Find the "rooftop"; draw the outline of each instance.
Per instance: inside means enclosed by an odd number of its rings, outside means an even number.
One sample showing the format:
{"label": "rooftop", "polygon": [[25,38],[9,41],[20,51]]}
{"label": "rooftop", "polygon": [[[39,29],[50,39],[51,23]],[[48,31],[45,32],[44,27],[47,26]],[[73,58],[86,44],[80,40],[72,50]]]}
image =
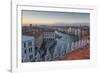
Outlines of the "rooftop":
{"label": "rooftop", "polygon": [[22,35],[22,41],[24,41],[33,40],[34,38],[35,37],[24,35]]}
{"label": "rooftop", "polygon": [[87,47],[77,49],[68,54],[65,55],[65,60],[75,60],[86,59],[90,59],[90,47],[89,46],[85,46]]}

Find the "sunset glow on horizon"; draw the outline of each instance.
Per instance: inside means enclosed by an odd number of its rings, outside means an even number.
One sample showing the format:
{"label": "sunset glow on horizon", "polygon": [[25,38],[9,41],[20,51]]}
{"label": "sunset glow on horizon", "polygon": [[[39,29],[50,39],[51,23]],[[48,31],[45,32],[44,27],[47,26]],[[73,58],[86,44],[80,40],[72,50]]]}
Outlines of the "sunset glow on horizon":
{"label": "sunset glow on horizon", "polygon": [[65,24],[70,23],[90,23],[90,14],[88,13],[82,13],[68,12],[60,12],[46,11],[42,11],[28,10],[22,10],[22,25],[37,24],[42,25],[42,24],[46,25],[60,23],[67,23]]}

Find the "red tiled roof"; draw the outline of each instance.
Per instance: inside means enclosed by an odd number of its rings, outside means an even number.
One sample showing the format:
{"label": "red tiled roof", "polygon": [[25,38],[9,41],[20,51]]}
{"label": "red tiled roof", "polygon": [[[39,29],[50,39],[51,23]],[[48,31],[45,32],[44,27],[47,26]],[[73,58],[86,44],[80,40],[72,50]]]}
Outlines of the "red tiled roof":
{"label": "red tiled roof", "polygon": [[71,53],[65,55],[65,60],[74,60],[85,59],[89,59],[90,57],[90,47],[88,46],[84,48],[75,49],[77,50],[71,52]]}

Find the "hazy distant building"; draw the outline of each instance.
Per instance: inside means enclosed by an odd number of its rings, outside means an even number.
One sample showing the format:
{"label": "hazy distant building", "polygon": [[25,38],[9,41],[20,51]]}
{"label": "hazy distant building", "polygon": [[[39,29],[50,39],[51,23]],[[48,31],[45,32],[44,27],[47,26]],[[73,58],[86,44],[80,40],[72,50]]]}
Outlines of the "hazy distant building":
{"label": "hazy distant building", "polygon": [[53,31],[48,31],[43,33],[43,38],[46,40],[54,40],[55,38],[55,32]]}

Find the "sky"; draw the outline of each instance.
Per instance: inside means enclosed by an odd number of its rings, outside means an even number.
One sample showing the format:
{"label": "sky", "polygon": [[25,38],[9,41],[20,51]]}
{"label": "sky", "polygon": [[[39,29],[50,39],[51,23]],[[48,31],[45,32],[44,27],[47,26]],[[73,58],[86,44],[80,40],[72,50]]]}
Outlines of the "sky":
{"label": "sky", "polygon": [[51,25],[55,24],[59,23],[57,24],[62,23],[68,24],[71,23],[90,23],[90,14],[88,13],[81,13],[77,12],[79,13],[71,12],[60,12],[46,11],[42,11],[28,10],[22,10],[22,25],[27,25],[31,24],[36,25]]}

